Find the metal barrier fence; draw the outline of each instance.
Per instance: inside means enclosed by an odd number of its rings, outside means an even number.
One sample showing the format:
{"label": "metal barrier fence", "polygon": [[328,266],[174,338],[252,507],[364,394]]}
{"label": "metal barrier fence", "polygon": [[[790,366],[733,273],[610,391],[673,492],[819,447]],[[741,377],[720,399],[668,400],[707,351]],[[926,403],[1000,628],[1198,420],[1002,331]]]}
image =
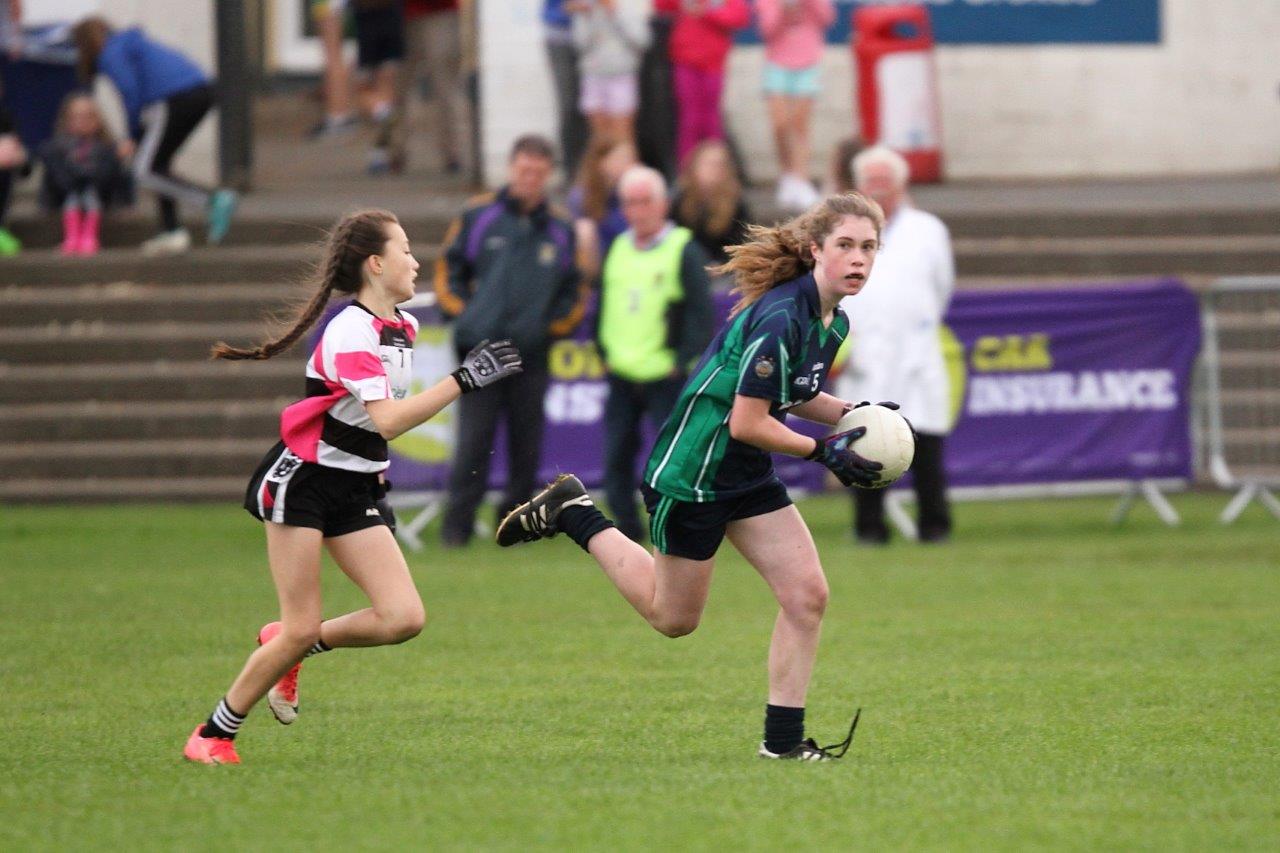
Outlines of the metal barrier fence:
{"label": "metal barrier fence", "polygon": [[1224,523],[1232,523],[1255,498],[1280,520],[1280,502],[1273,490],[1280,486],[1280,275],[1217,278],[1201,295],[1203,335],[1200,390],[1198,401],[1202,474],[1222,489],[1236,491],[1219,518]]}

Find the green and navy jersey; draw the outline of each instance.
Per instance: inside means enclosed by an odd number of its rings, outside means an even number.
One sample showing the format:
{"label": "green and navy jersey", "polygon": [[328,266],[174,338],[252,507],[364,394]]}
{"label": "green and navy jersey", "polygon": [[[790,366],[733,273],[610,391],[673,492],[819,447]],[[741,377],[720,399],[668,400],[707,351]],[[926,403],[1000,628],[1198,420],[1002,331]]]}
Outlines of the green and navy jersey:
{"label": "green and navy jersey", "polygon": [[775,286],[751,306],[730,320],[708,347],[657,438],[645,471],[645,482],[656,491],[681,501],[706,502],[730,498],[771,481],[775,477],[770,453],[730,437],[728,421],[736,394],[770,400],[770,415],[784,423],[786,410],[813,398],[819,392],[840,345],[848,334],[848,318],[838,307],[829,326],[824,326],[817,287],[811,273]]}

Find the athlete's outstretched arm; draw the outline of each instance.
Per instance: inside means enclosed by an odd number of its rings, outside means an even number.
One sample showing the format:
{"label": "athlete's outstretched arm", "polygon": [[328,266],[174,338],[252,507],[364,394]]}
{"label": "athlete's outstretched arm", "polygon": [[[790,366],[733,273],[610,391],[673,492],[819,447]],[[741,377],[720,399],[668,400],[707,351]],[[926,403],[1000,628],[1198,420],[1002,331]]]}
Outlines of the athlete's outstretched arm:
{"label": "athlete's outstretched arm", "polygon": [[365,408],[381,436],[387,440],[392,440],[416,426],[429,420],[457,399],[462,392],[457,380],[452,376],[447,376],[430,388],[401,400],[387,399],[365,402]]}
{"label": "athlete's outstretched arm", "polygon": [[813,422],[834,426],[844,414],[852,408],[852,404],[825,392],[821,392],[812,399],[789,409],[788,413]]}
{"label": "athlete's outstretched arm", "polygon": [[464,393],[472,392],[522,372],[522,360],[515,346],[508,340],[492,342],[486,339],[471,350],[463,359],[460,367],[431,388],[402,400],[385,399],[365,402],[366,411],[384,439],[390,440],[433,417]]}
{"label": "athlete's outstretched arm", "polygon": [[817,443],[815,439],[793,431],[770,415],[770,399],[745,396],[740,394],[735,397],[729,420],[730,435],[735,439],[769,452],[778,452],[800,457],[806,457],[815,451]]}

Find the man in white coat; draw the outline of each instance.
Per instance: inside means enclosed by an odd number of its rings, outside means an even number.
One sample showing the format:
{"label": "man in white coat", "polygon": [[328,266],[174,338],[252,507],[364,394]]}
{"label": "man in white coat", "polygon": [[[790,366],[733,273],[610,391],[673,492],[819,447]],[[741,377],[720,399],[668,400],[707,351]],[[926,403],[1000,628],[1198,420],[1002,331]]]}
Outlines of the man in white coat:
{"label": "man in white coat", "polygon": [[[879,144],[861,152],[852,160],[856,189],[880,203],[887,218],[873,272],[863,292],[842,302],[851,324],[849,357],[839,380],[839,396],[851,400],[896,400],[917,431],[918,443],[912,470],[919,509],[919,531],[921,542],[943,542],[950,536],[951,522],[943,464],[944,437],[952,428],[950,390],[940,335],[941,322],[954,290],[954,261],[947,227],[935,216],[911,206],[907,197],[909,168],[902,156]],[[884,519],[884,491],[855,489],[855,535],[861,544],[885,544],[890,533]]]}

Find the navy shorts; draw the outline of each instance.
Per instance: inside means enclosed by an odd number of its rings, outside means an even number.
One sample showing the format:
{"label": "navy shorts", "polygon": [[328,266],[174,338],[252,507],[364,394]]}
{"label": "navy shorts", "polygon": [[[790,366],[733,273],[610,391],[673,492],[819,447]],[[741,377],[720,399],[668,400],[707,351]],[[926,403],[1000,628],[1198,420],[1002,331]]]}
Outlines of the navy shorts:
{"label": "navy shorts", "polygon": [[405,40],[403,11],[399,3],[388,2],[366,10],[355,9],[354,19],[357,47],[357,66],[362,69],[375,69],[386,63],[402,61],[405,57]]}
{"label": "navy shorts", "polygon": [[249,483],[244,503],[245,509],[258,520],[320,530],[326,538],[340,536],[367,528],[387,524],[376,503],[385,495],[377,474],[351,471],[304,461],[290,451],[283,442],[278,442],[264,458]]}
{"label": "navy shorts", "polygon": [[682,501],[658,493],[645,484],[641,488],[646,507],[650,515],[650,538],[662,554],[697,560],[706,560],[714,556],[724,538],[728,524],[733,521],[769,513],[793,504],[785,487],[778,479],[743,494],[722,500],[701,503]]}

